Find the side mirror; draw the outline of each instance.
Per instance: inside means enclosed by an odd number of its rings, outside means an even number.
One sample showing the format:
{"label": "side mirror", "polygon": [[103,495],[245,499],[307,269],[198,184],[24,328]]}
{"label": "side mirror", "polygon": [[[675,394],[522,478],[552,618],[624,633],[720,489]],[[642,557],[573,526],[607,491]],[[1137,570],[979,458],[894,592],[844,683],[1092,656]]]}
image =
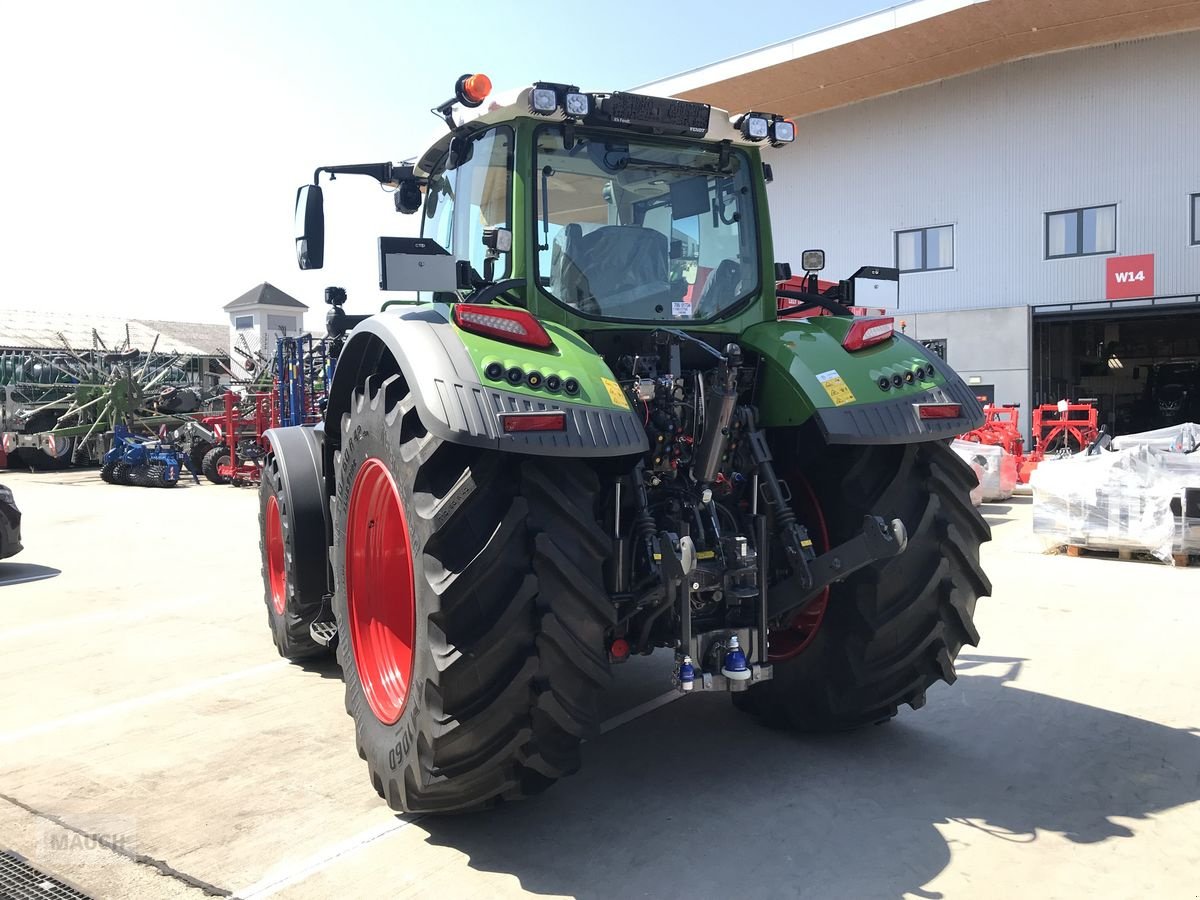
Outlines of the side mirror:
{"label": "side mirror", "polygon": [[823,250],[817,249],[804,250],[802,256],[801,269],[807,273],[818,272],[823,270],[825,266],[825,254]]}
{"label": "side mirror", "polygon": [[297,262],[301,270],[319,269],[323,267],[324,235],[323,196],[322,189],[317,185],[311,184],[300,187],[297,193],[295,211],[295,235]]}

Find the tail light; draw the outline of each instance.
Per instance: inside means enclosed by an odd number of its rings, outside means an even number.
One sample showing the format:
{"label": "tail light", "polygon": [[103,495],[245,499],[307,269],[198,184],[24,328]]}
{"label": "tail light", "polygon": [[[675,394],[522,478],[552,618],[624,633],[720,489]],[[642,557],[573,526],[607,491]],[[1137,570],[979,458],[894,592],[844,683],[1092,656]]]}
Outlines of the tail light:
{"label": "tail light", "polygon": [[539,321],[526,310],[512,307],[459,303],[453,307],[453,317],[456,324],[464,330],[511,343],[541,349],[550,349],[553,345],[551,339]]}
{"label": "tail light", "polygon": [[519,413],[501,414],[502,429],[506,433],[537,432],[566,432],[566,412],[536,412],[534,413]]}
{"label": "tail light", "polygon": [[961,414],[961,405],[956,403],[922,403],[916,405],[919,419],[926,420],[959,418]]}
{"label": "tail light", "polygon": [[894,317],[871,317],[869,318],[856,318],[853,322],[842,343],[843,347],[848,351],[853,352],[881,343],[892,338],[894,331]]}

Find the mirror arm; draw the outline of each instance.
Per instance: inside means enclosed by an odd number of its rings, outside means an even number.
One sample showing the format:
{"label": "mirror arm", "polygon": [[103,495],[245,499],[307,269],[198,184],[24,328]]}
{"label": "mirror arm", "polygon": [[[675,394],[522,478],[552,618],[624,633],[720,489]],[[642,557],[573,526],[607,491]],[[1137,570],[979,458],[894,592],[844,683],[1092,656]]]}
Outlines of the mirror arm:
{"label": "mirror arm", "polygon": [[389,162],[384,163],[339,165],[318,167],[314,172],[313,184],[319,184],[319,177],[322,172],[328,173],[333,181],[338,174],[351,174],[366,175],[374,178],[382,185],[396,185],[403,174],[403,169],[412,167],[396,166]]}

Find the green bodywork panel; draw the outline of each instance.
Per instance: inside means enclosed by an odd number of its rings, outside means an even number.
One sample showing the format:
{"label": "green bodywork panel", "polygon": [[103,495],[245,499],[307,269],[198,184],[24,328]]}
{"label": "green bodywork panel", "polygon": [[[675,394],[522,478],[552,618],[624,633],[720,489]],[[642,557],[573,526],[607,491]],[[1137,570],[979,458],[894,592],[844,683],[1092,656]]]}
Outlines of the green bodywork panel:
{"label": "green bodywork panel", "polygon": [[[749,328],[741,337],[742,346],[761,355],[762,363],[757,399],[761,423],[766,426],[798,425],[809,419],[815,410],[851,404],[860,406],[930,389],[946,383],[940,359],[935,366],[935,375],[883,391],[878,383],[882,377],[904,376],[930,364],[929,354],[919,345],[902,338],[895,338],[852,353],[844,349],[841,343],[852,324],[852,319],[830,316],[818,316],[805,319],[766,322]],[[837,378],[843,383],[853,399],[838,385]]]}
{"label": "green bodywork panel", "polygon": [[[545,351],[497,340],[455,327],[477,369],[481,383],[494,385],[510,392],[542,400],[553,399],[602,408],[626,410],[629,406],[609,367],[587,342],[567,327],[543,319],[543,325],[555,346]],[[490,379],[484,373],[492,362],[499,362],[506,370],[515,366],[527,373],[537,371],[544,377],[557,374],[561,379],[574,378],[580,383],[580,393],[571,397],[561,390],[555,393],[544,388],[534,389],[523,383],[515,386],[502,379],[498,381]]]}

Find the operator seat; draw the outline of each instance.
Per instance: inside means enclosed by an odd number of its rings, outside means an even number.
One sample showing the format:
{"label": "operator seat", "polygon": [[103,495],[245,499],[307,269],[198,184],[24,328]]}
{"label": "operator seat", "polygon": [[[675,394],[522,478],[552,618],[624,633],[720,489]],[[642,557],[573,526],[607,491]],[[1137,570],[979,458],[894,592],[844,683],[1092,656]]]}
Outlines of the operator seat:
{"label": "operator seat", "polygon": [[618,309],[621,302],[636,305],[639,298],[665,294],[669,288],[669,240],[661,233],[644,226],[603,226],[585,234],[567,234],[563,249],[563,257],[557,280],[552,276],[557,296],[587,312],[606,312],[616,316],[645,317],[644,311]]}

